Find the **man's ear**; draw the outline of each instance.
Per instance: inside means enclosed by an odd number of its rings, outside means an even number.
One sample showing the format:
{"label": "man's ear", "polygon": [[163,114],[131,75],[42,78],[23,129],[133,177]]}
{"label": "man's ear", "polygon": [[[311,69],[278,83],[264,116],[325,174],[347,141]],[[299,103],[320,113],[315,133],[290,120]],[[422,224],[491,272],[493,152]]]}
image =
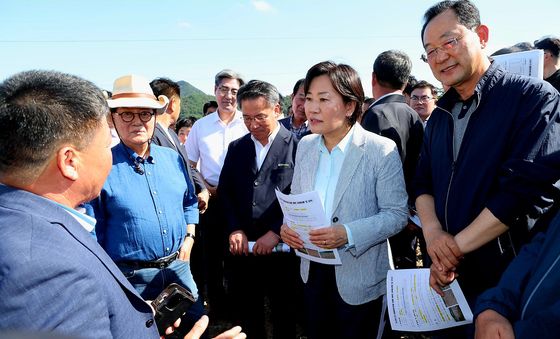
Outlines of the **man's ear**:
{"label": "man's ear", "polygon": [[275,117],[277,117],[277,118],[282,114],[279,102],[278,104],[275,105],[274,109]]}
{"label": "man's ear", "polygon": [[[177,98],[173,97],[172,97],[170,98],[169,99],[169,103],[166,109],[166,113],[170,113],[169,114],[173,113],[175,105],[176,101],[177,103]],[[179,108],[180,110],[180,107]]]}
{"label": "man's ear", "polygon": [[75,148],[70,146],[65,146],[56,152],[56,157],[57,165],[62,175],[66,178],[73,181],[77,180],[79,176],[78,172],[80,161],[80,159]]}
{"label": "man's ear", "polygon": [[488,43],[489,35],[489,28],[485,25],[479,25],[476,29],[476,34],[478,35],[482,49],[486,48]]}

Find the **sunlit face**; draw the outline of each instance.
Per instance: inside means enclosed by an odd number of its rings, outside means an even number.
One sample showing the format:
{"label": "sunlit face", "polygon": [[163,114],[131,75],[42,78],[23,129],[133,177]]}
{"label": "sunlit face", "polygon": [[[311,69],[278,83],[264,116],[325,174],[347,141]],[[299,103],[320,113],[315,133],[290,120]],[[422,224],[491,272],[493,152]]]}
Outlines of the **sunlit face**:
{"label": "sunlit face", "polygon": [[242,101],[242,111],[245,124],[252,135],[256,139],[265,146],[268,142],[268,138],[277,126],[278,125],[277,116],[280,111],[280,106],[278,104],[271,108],[269,104],[262,96],[255,99],[247,99]]}
{"label": "sunlit face", "polygon": [[[155,124],[155,117],[153,114],[150,120],[145,122],[141,120],[138,114],[145,112],[154,112],[155,110],[148,108],[136,108],[118,107],[116,113],[112,113],[114,124],[120,138],[125,145],[132,149],[138,149],[148,144],[153,135]],[[125,112],[130,112],[135,114],[133,120],[129,122],[125,122],[119,114]]]}
{"label": "sunlit face", "polygon": [[208,107],[206,115],[216,112],[217,108],[215,107]]}
{"label": "sunlit face", "polygon": [[83,193],[84,197],[83,201],[89,201],[98,196],[107,177],[112,167],[111,136],[109,128],[106,119],[101,119],[103,120],[95,133],[93,138],[86,148],[79,152],[81,155],[81,164],[78,170],[78,180],[84,186]]}
{"label": "sunlit face", "polygon": [[[485,56],[482,50],[482,46],[487,42],[487,29],[485,33],[480,25],[475,32],[460,24],[455,14],[452,10],[448,10],[433,18],[426,27],[424,34],[424,47],[426,51],[437,50],[428,61],[430,67],[435,77],[443,84],[450,87],[474,87],[478,81]],[[451,42],[456,42],[456,44],[448,44]],[[443,48],[446,44],[449,48]]]}
{"label": "sunlit face", "polygon": [[344,135],[348,129],[348,118],[352,115],[355,103],[344,103],[343,98],[335,89],[327,75],[322,75],[313,79],[310,84],[306,95],[305,108],[305,112],[312,132],[327,137],[339,135]]}
{"label": "sunlit face", "polygon": [[410,106],[417,112],[422,120],[425,121],[427,120],[436,106],[434,98],[430,88],[427,87],[423,88],[417,88],[412,91],[411,96]]}
{"label": "sunlit face", "polygon": [[305,109],[304,107],[305,103],[305,95],[303,83],[302,83],[297,92],[293,95],[292,100],[292,109],[294,116],[296,119],[305,121],[306,120]]}
{"label": "sunlit face", "polygon": [[235,112],[237,108],[237,93],[240,87],[238,79],[230,79],[224,78],[221,82],[219,86],[215,87],[215,94],[218,105],[220,112],[231,113]]}
{"label": "sunlit face", "polygon": [[181,144],[185,144],[185,143],[190,132],[192,128],[193,127],[181,127],[178,132],[178,137],[181,143]]}

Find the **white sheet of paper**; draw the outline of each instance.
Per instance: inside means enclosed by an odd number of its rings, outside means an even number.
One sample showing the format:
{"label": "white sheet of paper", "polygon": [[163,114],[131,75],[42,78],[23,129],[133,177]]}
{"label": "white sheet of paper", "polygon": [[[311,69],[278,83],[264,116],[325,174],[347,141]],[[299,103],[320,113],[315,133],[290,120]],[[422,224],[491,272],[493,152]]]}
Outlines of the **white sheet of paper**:
{"label": "white sheet of paper", "polygon": [[429,269],[405,269],[401,270],[389,270],[387,276],[387,304],[391,326],[393,330],[418,332],[419,331],[431,331],[473,323],[473,314],[456,280],[444,288],[445,298],[439,295],[429,286]]}
{"label": "white sheet of paper", "polygon": [[326,227],[331,224],[325,214],[319,194],[315,191],[292,195],[287,195],[276,189],[276,195],[280,204],[284,217],[285,223],[292,229],[297,232],[300,237],[304,242],[304,249],[295,251],[298,256],[324,264],[337,265],[341,264],[340,256],[337,249],[326,249],[313,245],[309,240],[309,231],[315,228]]}
{"label": "white sheet of paper", "polygon": [[544,67],[544,54],[543,50],[536,50],[525,51],[493,56],[494,61],[507,70],[512,73],[514,73],[543,79]]}

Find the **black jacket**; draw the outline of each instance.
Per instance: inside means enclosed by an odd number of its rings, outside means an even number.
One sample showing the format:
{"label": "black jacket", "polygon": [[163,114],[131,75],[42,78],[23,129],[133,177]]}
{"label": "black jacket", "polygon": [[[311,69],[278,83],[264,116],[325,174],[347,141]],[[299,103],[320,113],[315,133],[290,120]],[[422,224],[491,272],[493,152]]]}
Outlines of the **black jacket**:
{"label": "black jacket", "polygon": [[250,133],[230,143],[221,173],[218,188],[219,195],[223,208],[224,216],[227,221],[227,234],[237,230],[243,230],[249,241],[255,241],[270,230],[278,234],[283,220],[283,216],[275,194],[276,187],[285,194],[289,193],[292,180],[297,144],[297,138],[289,131],[280,124],[280,130],[273,141],[260,170],[257,171],[255,147]]}
{"label": "black jacket", "polygon": [[170,141],[162,126],[157,123],[152,140],[153,143],[157,145],[170,148],[174,150],[179,153],[188,172],[189,177],[194,186],[197,193],[207,188],[206,187],[202,176],[197,169],[190,166],[186,150],[183,146],[180,145],[180,142],[176,134],[172,129],[168,129],[169,133],[173,139],[173,142]]}

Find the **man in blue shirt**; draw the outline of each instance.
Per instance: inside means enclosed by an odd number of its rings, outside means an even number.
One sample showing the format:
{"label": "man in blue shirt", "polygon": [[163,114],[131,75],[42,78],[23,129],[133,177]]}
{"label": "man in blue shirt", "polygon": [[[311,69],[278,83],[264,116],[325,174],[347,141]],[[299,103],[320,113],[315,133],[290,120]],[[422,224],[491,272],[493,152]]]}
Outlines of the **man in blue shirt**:
{"label": "man in blue shirt", "polygon": [[[183,162],[177,153],[170,149],[151,144],[157,114],[164,112],[169,100],[164,96],[155,97],[147,81],[135,75],[129,75],[117,79],[114,84],[113,97],[107,101],[111,111],[110,119],[122,142],[112,148],[113,166],[99,197],[91,202],[97,223],[96,230],[98,241],[144,299],[153,300],[169,283],[177,283],[189,289],[197,299],[197,289],[190,270],[190,253],[194,242],[195,226],[198,221],[197,198]],[[202,304],[199,302],[189,310],[191,320],[198,320],[203,312]],[[188,321],[185,327],[190,329],[192,322]]]}

